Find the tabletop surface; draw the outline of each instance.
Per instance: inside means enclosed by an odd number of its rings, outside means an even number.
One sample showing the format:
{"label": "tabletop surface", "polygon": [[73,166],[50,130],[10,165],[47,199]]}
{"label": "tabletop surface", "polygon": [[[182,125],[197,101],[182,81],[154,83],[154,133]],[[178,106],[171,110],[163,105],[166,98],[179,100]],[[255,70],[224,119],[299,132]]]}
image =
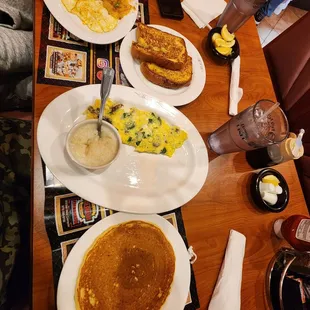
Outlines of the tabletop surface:
{"label": "tabletop surface", "polygon": [[[244,153],[238,153],[216,156],[209,151],[210,160],[208,177],[201,191],[188,203],[182,207],[183,219],[189,244],[193,246],[198,258],[193,266],[201,309],[206,309],[213,291],[224,255],[230,229],[234,229],[246,235],[246,245],[242,281],[242,309],[266,309],[264,286],[265,272],[269,262],[278,249],[287,243],[276,238],[272,232],[273,222],[280,217],[287,217],[293,214],[308,214],[308,213],[295,167],[292,161],[274,167],[286,178],[291,195],[287,209],[280,214],[263,213],[254,208],[248,196],[248,186],[253,170],[246,162]],[[228,110],[228,99],[230,76],[230,67],[215,65],[202,48],[209,29],[199,29],[186,14],[182,21],[178,21],[161,18],[156,1],[149,0],[150,22],[166,26],[176,30],[189,39],[199,51],[204,61],[206,69],[206,84],[202,93],[196,100],[180,109],[194,124],[205,141],[208,135],[229,119]],[[44,224],[44,188],[41,161],[36,142],[37,123],[44,108],[56,97],[70,88],[35,83],[34,128],[33,172],[33,310],[55,309],[51,251]],[[241,48],[241,63],[240,86],[245,91],[239,106],[239,112],[261,99],[276,99],[254,21],[250,19],[236,34]],[[43,0],[36,0],[35,13],[35,74],[37,71],[41,31]],[[214,22],[210,25],[215,26]]]}

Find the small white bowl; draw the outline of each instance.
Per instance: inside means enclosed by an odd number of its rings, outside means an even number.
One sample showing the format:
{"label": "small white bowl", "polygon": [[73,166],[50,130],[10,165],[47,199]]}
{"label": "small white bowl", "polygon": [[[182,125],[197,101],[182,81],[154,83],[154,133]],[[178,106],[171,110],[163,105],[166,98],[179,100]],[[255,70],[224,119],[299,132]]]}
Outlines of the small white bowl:
{"label": "small white bowl", "polygon": [[95,170],[105,168],[112,164],[117,158],[119,155],[122,142],[119,134],[116,128],[109,123],[105,121],[102,121],[102,127],[109,127],[113,132],[118,142],[118,150],[114,158],[108,163],[104,165],[98,166],[88,166],[81,163],[75,158],[71,152],[69,145],[70,138],[75,131],[80,127],[90,123],[94,123],[97,124],[99,120],[95,119],[91,119],[89,120],[85,120],[78,123],[73,126],[70,130],[67,135],[66,144],[66,149],[69,156],[71,160],[80,166],[86,168],[86,169]]}

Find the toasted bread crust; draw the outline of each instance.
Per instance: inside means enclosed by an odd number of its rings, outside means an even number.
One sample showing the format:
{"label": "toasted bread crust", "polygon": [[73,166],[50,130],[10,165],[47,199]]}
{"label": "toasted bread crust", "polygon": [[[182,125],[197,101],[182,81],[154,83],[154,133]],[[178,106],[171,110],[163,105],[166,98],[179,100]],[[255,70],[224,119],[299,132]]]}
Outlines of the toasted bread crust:
{"label": "toasted bread crust", "polygon": [[[188,72],[187,72],[188,77],[180,82],[172,79],[167,76],[163,74],[159,74],[150,69],[149,64],[145,62],[141,62],[140,69],[145,78],[151,82],[162,87],[172,89],[177,89],[189,85],[192,79],[192,63],[190,59],[190,68],[187,68]],[[176,71],[176,74],[180,75],[181,74],[187,74],[182,70],[178,71]]]}
{"label": "toasted bread crust", "polygon": [[139,46],[136,42],[133,42],[132,45],[131,49],[131,53],[133,58],[140,61],[141,62],[147,62],[154,63],[161,67],[172,70],[180,70],[183,68],[184,64],[183,62],[175,62],[169,59],[157,54],[156,53],[152,51]]}
{"label": "toasted bread crust", "polygon": [[137,42],[132,43],[131,51],[132,57],[140,61],[150,62],[167,69],[174,70],[178,70],[182,69],[187,59],[187,52],[185,43],[184,39],[162,31],[155,28],[144,25],[139,22],[137,29]]}

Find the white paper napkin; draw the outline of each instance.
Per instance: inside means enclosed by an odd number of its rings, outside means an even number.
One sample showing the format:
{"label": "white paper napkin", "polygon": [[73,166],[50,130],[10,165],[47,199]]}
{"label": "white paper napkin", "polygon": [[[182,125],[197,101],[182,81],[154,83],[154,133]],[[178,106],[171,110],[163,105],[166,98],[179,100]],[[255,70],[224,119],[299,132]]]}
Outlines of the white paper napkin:
{"label": "white paper napkin", "polygon": [[241,99],[243,95],[243,89],[239,87],[240,73],[240,56],[237,57],[237,58],[233,60],[232,65],[231,71],[230,92],[229,114],[229,115],[233,116],[238,114],[238,104]]}
{"label": "white paper napkin", "polygon": [[245,247],[246,239],[244,235],[232,229],[230,232],[228,243],[226,248],[225,257],[221,267],[220,273],[210,302],[208,310],[240,310],[241,285],[242,277],[242,268],[244,255],[245,251]]}
{"label": "white paper napkin", "polygon": [[181,4],[185,12],[189,15],[199,28],[203,28],[207,26],[211,30],[210,22],[217,17],[222,13],[226,6],[226,2],[223,0],[184,0]]}

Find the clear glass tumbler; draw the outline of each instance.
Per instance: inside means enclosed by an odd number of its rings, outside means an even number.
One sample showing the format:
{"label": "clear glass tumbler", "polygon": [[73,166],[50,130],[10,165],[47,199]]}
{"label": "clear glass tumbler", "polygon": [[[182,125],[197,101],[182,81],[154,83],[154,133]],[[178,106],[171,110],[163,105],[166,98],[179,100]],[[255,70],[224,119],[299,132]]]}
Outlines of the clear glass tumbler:
{"label": "clear glass tumbler", "polygon": [[257,11],[265,2],[265,0],[230,0],[225,9],[221,15],[219,20],[217,26],[221,27],[227,24],[227,27],[230,32],[234,32],[238,30],[250,17],[254,15]]}
{"label": "clear glass tumbler", "polygon": [[235,152],[252,150],[268,146],[282,141],[287,138],[289,131],[289,127],[287,119],[281,108],[273,102],[269,100],[260,100],[254,105],[249,107],[232,118],[211,134],[208,140],[209,147],[218,154],[223,154]]}

